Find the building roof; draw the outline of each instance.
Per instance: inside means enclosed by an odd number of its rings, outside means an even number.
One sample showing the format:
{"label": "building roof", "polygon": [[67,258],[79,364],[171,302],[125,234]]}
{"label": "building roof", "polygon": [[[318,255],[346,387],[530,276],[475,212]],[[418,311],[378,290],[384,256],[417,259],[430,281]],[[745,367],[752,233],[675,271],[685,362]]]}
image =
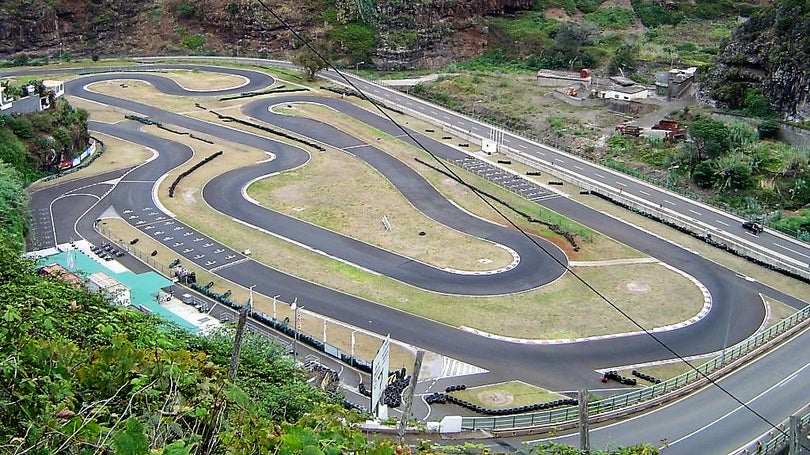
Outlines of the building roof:
{"label": "building roof", "polygon": [[88,281],[92,283],[102,289],[107,289],[114,288],[119,286],[123,286],[120,282],[103,272],[97,272],[88,276]]}
{"label": "building roof", "polygon": [[537,72],[537,77],[544,77],[562,79],[575,79],[577,80],[588,79],[590,76],[583,78],[579,72],[566,72],[542,69]]}
{"label": "building roof", "polygon": [[631,86],[636,84],[637,83],[628,78],[621,76],[613,76],[609,78],[611,79],[610,80],[619,85],[624,86]]}
{"label": "building roof", "polygon": [[46,274],[71,284],[82,286],[85,282],[76,275],[57,263],[53,263],[48,265],[44,266],[39,269],[41,273]]}
{"label": "building roof", "polygon": [[618,85],[614,85],[605,89],[605,91],[613,91],[621,93],[632,94],[639,93],[648,90],[648,88],[644,86],[639,85],[625,86]]}

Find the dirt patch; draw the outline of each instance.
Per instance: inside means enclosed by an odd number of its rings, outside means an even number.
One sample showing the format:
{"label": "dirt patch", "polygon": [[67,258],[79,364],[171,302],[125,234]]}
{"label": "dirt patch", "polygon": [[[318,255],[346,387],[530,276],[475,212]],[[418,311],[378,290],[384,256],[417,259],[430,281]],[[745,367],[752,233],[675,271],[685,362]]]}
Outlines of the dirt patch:
{"label": "dirt patch", "polygon": [[620,290],[629,293],[629,294],[640,295],[646,294],[652,290],[652,288],[649,284],[640,282],[632,281],[621,282],[618,288]]}
{"label": "dirt patch", "polygon": [[477,396],[478,400],[486,407],[494,408],[510,406],[514,400],[514,396],[509,392],[502,390],[486,390],[478,393]]}
{"label": "dirt patch", "polygon": [[197,191],[197,189],[191,188],[190,189],[186,189],[182,192],[182,196],[184,201],[187,205],[194,205],[197,201],[197,200],[194,196],[194,195]]}

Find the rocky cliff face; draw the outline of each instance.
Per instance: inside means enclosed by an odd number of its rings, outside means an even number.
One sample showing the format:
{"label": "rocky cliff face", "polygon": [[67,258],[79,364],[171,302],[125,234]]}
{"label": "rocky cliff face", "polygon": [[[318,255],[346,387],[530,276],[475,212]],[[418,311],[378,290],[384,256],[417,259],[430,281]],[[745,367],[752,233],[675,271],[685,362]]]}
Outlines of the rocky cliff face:
{"label": "rocky cliff face", "polygon": [[[4,0],[0,15],[0,59],[10,59],[24,53],[32,56],[57,58],[61,53],[73,56],[208,53],[224,55],[282,55],[294,47],[295,39],[285,28],[258,4],[250,0]],[[403,68],[439,65],[481,54],[488,44],[482,17],[489,15],[499,16],[530,8],[532,0],[347,0],[333,2],[319,0],[266,0],[267,4],[296,30],[309,36],[322,37],[330,27],[329,12],[337,9],[338,21],[367,14],[378,34],[379,47],[370,59],[381,68]]]}
{"label": "rocky cliff face", "polygon": [[777,0],[774,4],[740,26],[730,38],[725,48],[718,57],[718,65],[711,75],[712,94],[723,104],[733,107],[745,107],[747,98],[750,102],[752,93],[760,92],[770,103],[771,107],[783,117],[792,120],[804,120],[810,118],[810,24],[810,3],[805,0]]}

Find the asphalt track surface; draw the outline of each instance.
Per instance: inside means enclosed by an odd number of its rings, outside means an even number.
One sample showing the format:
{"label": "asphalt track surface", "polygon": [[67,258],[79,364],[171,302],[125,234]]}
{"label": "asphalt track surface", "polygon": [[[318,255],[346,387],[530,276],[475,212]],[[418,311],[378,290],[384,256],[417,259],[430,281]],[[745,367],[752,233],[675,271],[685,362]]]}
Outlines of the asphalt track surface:
{"label": "asphalt track surface", "polygon": [[[32,209],[39,210],[48,205],[53,221],[54,243],[63,243],[80,235],[93,242],[102,241],[92,228],[92,223],[111,207],[139,229],[155,226],[148,233],[171,248],[178,240],[203,238],[209,252],[196,263],[203,265],[213,260],[218,261],[208,268],[226,266],[217,272],[222,276],[247,286],[258,283],[256,290],[267,295],[280,294],[286,302],[297,296],[310,310],[380,333],[390,333],[394,338],[489,369],[495,378],[518,379],[556,389],[580,384],[593,389],[600,387],[593,369],[673,357],[646,335],[552,346],[514,344],[484,338],[387,308],[298,279],[249,260],[156,210],[151,198],[152,182],[162,174],[191,158],[191,150],[186,146],[142,133],[136,124],[126,122],[118,125],[92,124],[92,129],[142,144],[160,152],[155,159],[141,166],[50,187],[32,195]],[[702,321],[682,329],[658,334],[659,338],[682,356],[712,351],[745,338],[761,324],[764,312],[757,293],[761,292],[798,307],[804,303],[757,283],[747,281],[698,256],[565,198],[556,198],[542,203],[589,226],[599,226],[600,231],[697,277],[709,288],[714,300],[712,311]],[[137,103],[105,97],[98,101],[138,112],[156,120],[198,131],[199,123]],[[132,78],[145,79],[142,75],[109,74],[90,76],[68,84],[69,93],[86,98],[97,96],[79,92],[82,86],[92,80]],[[283,144],[247,134],[238,134],[241,143],[277,152]],[[216,137],[225,130],[233,134],[239,132],[200,121],[204,124],[201,132]],[[171,91],[182,90],[175,83],[150,81],[157,87]],[[180,252],[189,247],[184,242],[174,250]],[[277,165],[293,165],[276,158]],[[156,228],[164,232],[155,236]]]}

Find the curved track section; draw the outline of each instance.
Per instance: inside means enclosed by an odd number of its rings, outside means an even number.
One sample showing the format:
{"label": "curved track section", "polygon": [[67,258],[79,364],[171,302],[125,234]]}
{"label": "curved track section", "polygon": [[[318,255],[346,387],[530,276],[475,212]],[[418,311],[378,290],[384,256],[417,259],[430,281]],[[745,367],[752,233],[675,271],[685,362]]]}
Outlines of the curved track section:
{"label": "curved track section", "polygon": [[[541,380],[547,387],[559,389],[577,384],[594,386],[594,368],[670,358],[671,354],[644,334],[564,345],[523,345],[489,339],[401,312],[293,277],[248,259],[211,239],[156,210],[149,191],[158,177],[191,157],[188,147],[143,133],[133,123],[125,122],[119,125],[91,124],[93,129],[153,148],[159,152],[158,158],[134,169],[120,174],[113,191],[93,193],[103,195],[100,202],[93,204],[89,197],[80,199],[91,206],[76,224],[76,231],[91,241],[100,240],[92,225],[96,218],[112,207],[134,226],[201,266],[244,286],[256,285],[257,292],[267,295],[279,295],[287,302],[297,297],[313,311],[377,333],[390,333],[394,338],[489,369],[496,378],[525,380],[534,384]],[[743,280],[727,270],[690,252],[566,198],[555,198],[544,204],[599,230],[700,279],[710,291],[716,304],[704,319],[684,329],[658,334],[659,338],[683,356],[712,351],[746,337],[760,326],[764,312],[757,293],[762,292],[788,303],[799,305],[797,300],[759,284]],[[82,87],[91,80],[122,79],[126,74],[91,75],[68,84],[69,93],[150,116],[154,120],[208,134],[221,140],[237,142],[274,153],[278,159],[249,168],[251,173],[232,180],[230,191],[237,192],[243,184],[256,176],[299,165],[307,159],[300,149],[221,126],[187,118],[138,103],[83,91]],[[31,198],[36,203],[55,199],[69,187],[80,188],[81,182],[45,189]],[[74,233],[72,225],[67,234],[60,234],[62,228],[55,223],[56,239],[61,243]],[[257,116],[262,117],[267,110],[267,105],[256,104]],[[368,160],[385,159],[369,148]],[[291,120],[269,116],[267,120],[283,124]],[[98,185],[104,178],[89,178]],[[54,213],[54,219],[62,219],[61,213]],[[77,213],[72,211],[65,218],[75,217]],[[379,120],[360,118],[371,123]],[[222,73],[231,69],[216,68]]]}

